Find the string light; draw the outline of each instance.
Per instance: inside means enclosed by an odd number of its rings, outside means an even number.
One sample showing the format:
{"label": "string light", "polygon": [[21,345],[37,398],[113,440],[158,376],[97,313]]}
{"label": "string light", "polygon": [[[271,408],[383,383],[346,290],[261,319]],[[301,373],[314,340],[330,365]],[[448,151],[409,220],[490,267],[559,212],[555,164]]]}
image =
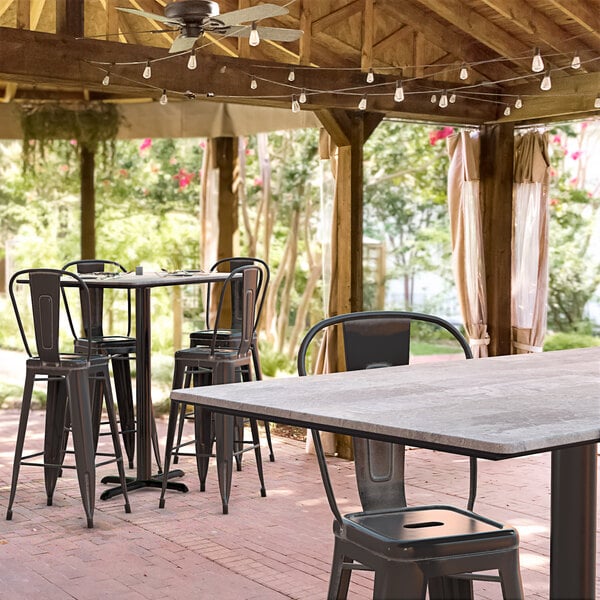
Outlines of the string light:
{"label": "string light", "polygon": [[509,116],[511,113],[511,109],[509,105],[506,105],[506,106],[503,113],[504,115],[505,116]]}
{"label": "string light", "polygon": [[464,80],[468,79],[469,75],[469,73],[467,67],[465,63],[464,62],[461,66],[459,74],[459,78],[464,81]]}
{"label": "string light", "polygon": [[447,92],[444,90],[440,97],[439,106],[441,108],[446,108],[448,105],[448,99]]}
{"label": "string light", "polygon": [[550,76],[550,72],[548,69],[545,74],[540,85],[540,89],[544,91],[547,91],[551,89],[552,85]]}
{"label": "string light", "polygon": [[187,63],[187,67],[189,70],[193,70],[197,68],[197,59],[194,51],[192,50],[190,53],[190,55]]}
{"label": "string light", "polygon": [[250,85],[250,88],[253,90],[257,89],[258,86],[257,81],[255,77],[252,77]]}
{"label": "string light", "polygon": [[372,67],[371,69],[370,67],[366,77],[366,82],[370,84],[374,82],[374,75]]}
{"label": "string light", "polygon": [[189,90],[187,90],[184,94],[185,97],[190,100],[194,100],[196,98],[196,94]]}
{"label": "string light", "polygon": [[297,113],[301,111],[300,105],[295,95],[293,95],[292,98],[291,109],[293,113]]}
{"label": "string light", "polygon": [[102,85],[104,86],[108,86],[110,83],[110,73],[108,72],[107,71],[103,79],[102,80]]}
{"label": "string light", "polygon": [[517,109],[521,109],[523,105],[523,103],[521,97],[519,96],[515,102],[515,108]]}
{"label": "string light", "polygon": [[449,102],[452,104],[454,104],[455,103],[457,98],[455,93],[452,93],[449,98]]}
{"label": "string light", "polygon": [[255,47],[259,45],[260,41],[260,37],[257,29],[256,22],[252,22],[252,28],[249,37],[249,45],[253,47]]}
{"label": "string light", "polygon": [[307,102],[307,98],[306,93],[304,89],[302,89],[298,99],[301,104],[303,104]]}
{"label": "string light", "polygon": [[361,110],[366,110],[367,106],[367,97],[365,94],[361,99],[358,105],[358,109]]}
{"label": "string light", "polygon": [[535,48],[533,57],[532,61],[531,70],[536,73],[542,72],[544,69],[544,62],[541,55],[539,48]]}
{"label": "string light", "polygon": [[594,104],[594,108],[599,109],[600,109],[600,93],[595,99]]}
{"label": "string light", "polygon": [[571,68],[572,68],[576,70],[580,68],[581,66],[581,61],[578,52],[576,52],[571,62]]}
{"label": "string light", "polygon": [[401,80],[400,80],[396,82],[396,86],[394,96],[394,101],[397,102],[401,102],[403,101],[405,97],[404,95],[403,84]]}
{"label": "string light", "polygon": [[295,73],[294,69],[291,69],[288,75],[288,81],[291,82],[295,81]]}
{"label": "string light", "polygon": [[162,89],[162,94],[159,101],[160,105],[166,105],[168,102],[168,97],[166,91],[166,89]]}
{"label": "string light", "polygon": [[434,104],[437,102],[437,98],[436,94],[432,94],[430,100],[431,103]]}
{"label": "string light", "polygon": [[151,66],[150,61],[147,61],[144,69],[142,75],[144,79],[150,79],[152,76],[152,70]]}

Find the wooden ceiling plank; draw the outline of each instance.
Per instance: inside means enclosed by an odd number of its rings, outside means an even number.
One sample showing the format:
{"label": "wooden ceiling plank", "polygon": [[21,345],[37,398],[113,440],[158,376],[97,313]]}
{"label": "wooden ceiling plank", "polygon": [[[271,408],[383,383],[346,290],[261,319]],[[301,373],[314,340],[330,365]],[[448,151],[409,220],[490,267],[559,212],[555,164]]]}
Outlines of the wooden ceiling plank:
{"label": "wooden ceiling plank", "polygon": [[[406,24],[416,31],[420,32],[428,42],[450,53],[459,60],[471,64],[496,58],[495,54],[485,46],[475,43],[472,38],[449,29],[446,24],[433,18],[431,14],[416,4],[405,2],[400,6],[395,0],[379,0],[378,6],[383,12],[383,18]],[[495,81],[512,78],[517,74],[504,64],[494,62],[477,65],[473,69],[490,80]]]}
{"label": "wooden ceiling plank", "polygon": [[363,16],[362,23],[362,38],[361,61],[361,68],[366,71],[373,66],[373,55],[374,33],[374,0],[364,0]]}
{"label": "wooden ceiling plank", "polygon": [[35,30],[37,29],[39,21],[41,17],[42,12],[46,3],[46,0],[30,0],[30,29]]}
{"label": "wooden ceiling plank", "polygon": [[106,0],[107,4],[106,3],[105,9],[107,13],[106,26],[106,40],[117,39],[119,35],[119,13],[117,10],[118,4],[118,0]]}
{"label": "wooden ceiling plank", "polygon": [[384,51],[388,48],[393,47],[398,41],[406,32],[408,28],[406,26],[402,26],[385,37],[381,39],[373,45],[374,55]]}
{"label": "wooden ceiling plank", "polygon": [[[587,45],[578,40],[572,39],[568,32],[561,27],[543,12],[536,9],[523,0],[483,0],[488,6],[529,34],[538,36],[540,40],[539,46],[545,45],[559,52],[566,53],[572,53],[579,52],[585,49]],[[593,49],[598,50],[600,44]]]}
{"label": "wooden ceiling plank", "polygon": [[[31,13],[30,0],[17,0],[16,6],[17,14],[17,28],[22,29],[31,29]],[[7,3],[7,9],[10,4],[12,0]]]}
{"label": "wooden ceiling plank", "polygon": [[595,37],[600,39],[600,3],[595,0],[549,0],[553,5],[594,35]]}
{"label": "wooden ceiling plank", "polygon": [[14,0],[0,0],[0,16],[1,18],[4,14],[13,3]]}
{"label": "wooden ceiling plank", "polygon": [[300,4],[299,23],[300,29],[304,32],[299,41],[299,64],[303,65],[307,65],[311,64],[312,57],[311,53],[312,49],[312,23],[311,0],[300,0]]}
{"label": "wooden ceiling plank", "polygon": [[353,1],[338,9],[320,18],[313,21],[312,26],[312,35],[325,31],[329,28],[346,20],[363,10],[363,0],[353,0]]}
{"label": "wooden ceiling plank", "polygon": [[437,15],[461,30],[480,43],[492,49],[502,57],[509,58],[526,54],[534,50],[521,42],[507,31],[493,23],[466,5],[460,0],[445,0],[441,2],[437,0],[420,0],[418,1]]}

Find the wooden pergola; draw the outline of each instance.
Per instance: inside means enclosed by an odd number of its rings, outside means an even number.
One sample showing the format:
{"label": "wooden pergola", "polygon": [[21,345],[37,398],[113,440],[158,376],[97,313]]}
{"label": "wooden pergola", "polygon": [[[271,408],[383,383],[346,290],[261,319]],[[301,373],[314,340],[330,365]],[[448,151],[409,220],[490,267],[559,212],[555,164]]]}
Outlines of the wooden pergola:
{"label": "wooden pergola", "polygon": [[[6,111],[15,104],[44,101],[113,103],[151,107],[160,120],[161,95],[191,114],[212,102],[313,112],[339,149],[338,229],[349,251],[338,254],[338,305],[347,311],[362,309],[362,147],[384,117],[479,127],[481,134],[481,181],[489,329],[491,354],[510,354],[510,328],[513,140],[515,127],[590,117],[600,115],[600,0],[270,0],[288,8],[289,14],[263,21],[261,25],[303,30],[300,41],[285,43],[266,40],[251,48],[247,39],[207,34],[198,40],[193,51],[199,66],[193,70],[187,68],[189,53],[168,54],[175,32],[147,33],[164,27],[152,19],[122,12],[117,7],[133,8],[163,16],[168,0],[0,0],[0,97]],[[221,14],[263,3],[256,0],[219,0]],[[543,61],[542,70],[532,72],[532,60],[538,50]],[[151,65],[151,79],[141,76],[146,65]],[[225,156],[230,137],[221,140]]]}

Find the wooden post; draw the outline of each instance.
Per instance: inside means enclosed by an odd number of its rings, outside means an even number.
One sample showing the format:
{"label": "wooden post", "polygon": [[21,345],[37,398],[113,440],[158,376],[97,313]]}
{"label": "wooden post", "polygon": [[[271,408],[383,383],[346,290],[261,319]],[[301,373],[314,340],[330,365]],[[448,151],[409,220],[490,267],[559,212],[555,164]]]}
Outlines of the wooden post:
{"label": "wooden post", "polygon": [[95,153],[82,145],[80,152],[80,176],[81,206],[81,259],[88,259],[95,258],[95,191],[94,181],[95,167]]}
{"label": "wooden post", "polygon": [[219,187],[218,195],[219,199],[218,218],[218,236],[217,259],[234,256],[235,235],[238,229],[238,215],[237,196],[234,192],[234,172],[237,159],[238,138],[224,137],[211,139],[213,146],[213,167],[218,169]]}
{"label": "wooden post", "polygon": [[514,128],[511,123],[486,126],[482,127],[480,180],[482,203],[482,213],[488,313],[488,331],[490,336],[489,355],[494,356],[511,354],[511,291],[513,208],[512,194],[513,186]]}

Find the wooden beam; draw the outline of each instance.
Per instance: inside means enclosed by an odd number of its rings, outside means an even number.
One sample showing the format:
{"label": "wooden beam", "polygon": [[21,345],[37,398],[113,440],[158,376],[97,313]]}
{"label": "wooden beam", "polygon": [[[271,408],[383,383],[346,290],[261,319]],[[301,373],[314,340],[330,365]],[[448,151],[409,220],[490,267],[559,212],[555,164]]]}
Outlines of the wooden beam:
{"label": "wooden beam", "polygon": [[[0,18],[7,11],[9,7],[13,4],[14,0],[0,0]],[[16,0],[18,5],[19,1],[21,0]]]}
{"label": "wooden beam", "polygon": [[84,8],[82,3],[78,0],[64,0],[56,4],[56,30],[57,34],[76,38],[84,36]]}
{"label": "wooden beam", "polygon": [[31,11],[30,0],[17,0],[16,6],[17,18],[17,29],[31,29]]}
{"label": "wooden beam", "polygon": [[303,65],[307,65],[311,64],[312,27],[312,23],[311,0],[300,0],[300,12],[299,19],[300,29],[304,32],[299,41],[299,64]]}
{"label": "wooden beam", "polygon": [[363,0],[353,0],[344,6],[312,22],[312,30],[313,36],[348,19],[363,10]]}
{"label": "wooden beam", "polygon": [[513,209],[512,205],[514,129],[512,124],[483,126],[481,140],[480,191],[482,201],[482,220],[488,315],[488,330],[490,337],[488,351],[490,356],[511,354],[511,290]]}
{"label": "wooden beam", "polygon": [[587,30],[597,38],[600,39],[600,3],[596,0],[549,0],[551,4],[560,10]]}
{"label": "wooden beam", "polygon": [[30,27],[32,30],[36,30],[43,10],[47,0],[30,0]]}
{"label": "wooden beam", "polygon": [[374,26],[375,28],[374,17],[374,0],[364,0],[364,4],[362,24],[362,39],[361,62],[361,68],[366,71],[373,66]]}

